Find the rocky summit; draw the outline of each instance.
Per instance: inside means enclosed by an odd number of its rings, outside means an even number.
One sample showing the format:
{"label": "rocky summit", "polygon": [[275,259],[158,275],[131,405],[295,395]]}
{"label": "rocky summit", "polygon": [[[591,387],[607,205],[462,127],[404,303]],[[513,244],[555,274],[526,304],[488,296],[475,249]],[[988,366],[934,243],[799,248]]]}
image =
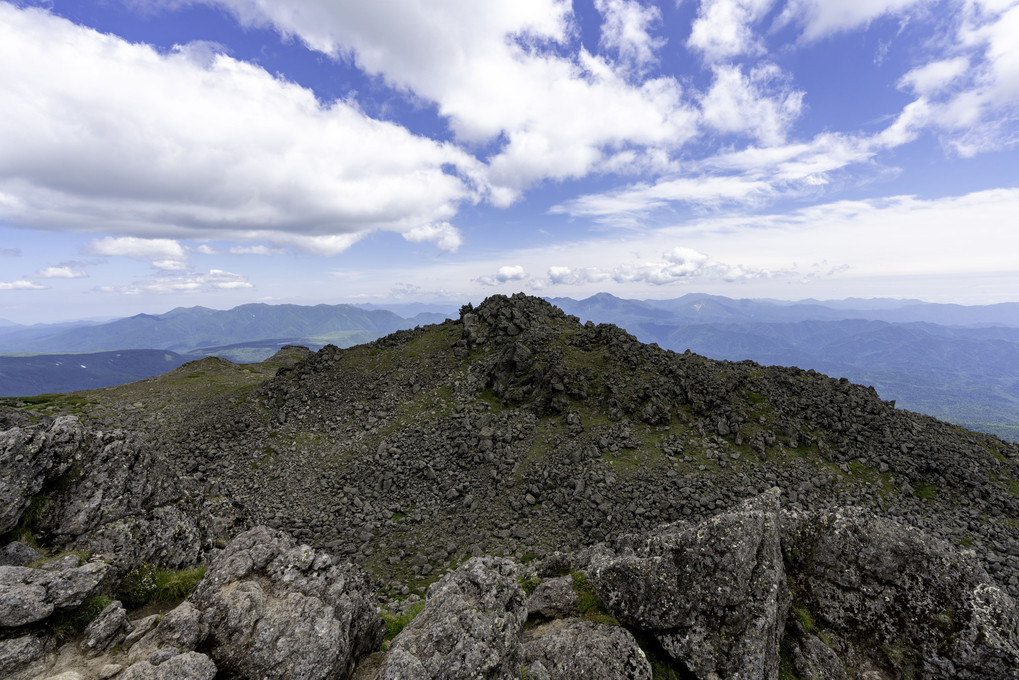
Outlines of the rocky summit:
{"label": "rocky summit", "polygon": [[718,361],[641,344],[619,327],[581,322],[540,299],[515,294],[462,308],[459,320],[405,331],[350,349],[287,347],[262,364],[240,365],[212,358],[186,364],[163,376],[115,388],[0,402],[0,677],[92,680],[100,678],[552,678],[844,679],[1019,678],[1019,445],[898,409],[870,389],[811,371]]}

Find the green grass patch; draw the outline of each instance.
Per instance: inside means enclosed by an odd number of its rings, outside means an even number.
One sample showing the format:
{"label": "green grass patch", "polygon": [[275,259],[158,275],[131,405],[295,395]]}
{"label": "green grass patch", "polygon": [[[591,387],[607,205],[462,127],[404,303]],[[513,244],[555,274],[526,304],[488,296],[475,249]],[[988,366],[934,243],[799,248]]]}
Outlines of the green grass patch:
{"label": "green grass patch", "polygon": [[46,564],[50,563],[63,558],[69,555],[76,555],[83,564],[92,558],[92,553],[88,551],[74,550],[67,550],[54,555],[41,558],[33,561],[27,565],[30,568],[39,568]]}
{"label": "green grass patch", "polygon": [[596,594],[593,586],[583,572],[577,571],[571,573],[574,591],[577,596],[577,610],[581,617],[593,622],[601,624],[619,626],[619,622],[606,612],[603,601]]}
{"label": "green grass patch", "polygon": [[919,498],[926,500],[934,500],[938,494],[936,487],[930,484],[924,483],[918,483],[914,489],[914,494]]}
{"label": "green grass patch", "polygon": [[67,612],[54,615],[50,621],[51,630],[58,641],[62,642],[81,634],[88,625],[113,601],[110,597],[103,595],[97,595],[87,599],[76,608]]}
{"label": "green grass patch", "polygon": [[751,403],[756,405],[761,404],[767,401],[768,397],[762,394],[756,392],[748,391],[746,394],[748,399]]}
{"label": "green grass patch", "polygon": [[152,596],[153,600],[161,602],[173,602],[185,599],[197,586],[204,576],[207,569],[204,565],[193,569],[175,570],[156,570],[155,575],[155,588]]}
{"label": "green grass patch", "polygon": [[520,577],[517,581],[528,597],[529,597],[542,582],[541,578],[536,576],[532,576],[527,578]]}
{"label": "green grass patch", "polygon": [[381,613],[381,617],[385,625],[385,635],[384,640],[388,642],[394,639],[425,607],[426,601],[422,600],[412,604],[404,614],[397,614],[384,610]]}

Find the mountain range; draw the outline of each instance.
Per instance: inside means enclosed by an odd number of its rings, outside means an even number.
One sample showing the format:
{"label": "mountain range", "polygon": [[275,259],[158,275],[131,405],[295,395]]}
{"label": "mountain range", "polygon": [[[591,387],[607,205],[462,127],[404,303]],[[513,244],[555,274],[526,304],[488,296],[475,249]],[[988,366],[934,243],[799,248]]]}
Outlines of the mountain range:
{"label": "mountain range", "polygon": [[[973,306],[927,303],[915,300],[869,299],[783,301],[734,299],[701,293],[665,300],[629,300],[602,293],[584,299],[550,298],[550,302],[585,321],[612,323],[632,332],[639,340],[677,351],[689,350],[711,358],[737,361],[749,359],[765,365],[797,366],[876,387],[880,395],[905,408],[1019,441],[1019,303]],[[427,304],[310,306],[251,304],[223,311],[200,307],[178,308],[161,315],[142,314],[109,322],[28,326],[0,326],[0,354],[87,354],[77,357],[0,356],[0,397],[76,390],[116,384],[155,375],[190,359],[214,355],[241,362],[262,361],[287,343],[317,349],[329,343],[343,348],[373,340],[396,330],[437,322],[455,314],[449,305]],[[167,363],[163,353],[143,353],[138,350],[167,350],[175,357]]]}

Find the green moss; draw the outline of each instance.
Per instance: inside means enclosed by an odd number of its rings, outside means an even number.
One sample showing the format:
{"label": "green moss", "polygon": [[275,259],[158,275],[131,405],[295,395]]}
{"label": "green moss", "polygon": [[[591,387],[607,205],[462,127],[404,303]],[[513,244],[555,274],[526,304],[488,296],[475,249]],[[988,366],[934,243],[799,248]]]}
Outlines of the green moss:
{"label": "green moss", "polygon": [[933,500],[939,495],[935,486],[925,483],[918,483],[914,490],[916,496],[924,500]]}
{"label": "green moss", "polygon": [[426,603],[422,600],[411,605],[405,613],[401,614],[397,614],[384,610],[382,611],[381,616],[386,628],[385,637],[385,641],[390,641],[396,637],[424,608]]}
{"label": "green moss", "polygon": [[753,404],[761,404],[765,402],[768,398],[764,395],[756,392],[748,391],[747,394],[747,399]]}
{"label": "green moss", "polygon": [[533,576],[526,579],[522,577],[517,580],[519,584],[527,596],[531,595],[538,585],[542,584],[542,579],[536,576]]}
{"label": "green moss", "polygon": [[794,603],[791,608],[791,612],[799,622],[806,634],[810,635],[815,632],[815,625],[811,615],[805,606]]}
{"label": "green moss", "polygon": [[83,563],[88,561],[92,557],[92,553],[88,551],[75,550],[69,550],[67,551],[63,551],[55,555],[41,558],[33,561],[26,566],[32,568],[39,568],[41,566],[70,555],[76,555]]}
{"label": "green moss", "polygon": [[577,597],[577,609],[580,616],[592,622],[607,625],[620,626],[618,620],[608,614],[601,599],[596,594],[593,586],[583,572],[577,571],[571,574],[573,582],[573,589]]}

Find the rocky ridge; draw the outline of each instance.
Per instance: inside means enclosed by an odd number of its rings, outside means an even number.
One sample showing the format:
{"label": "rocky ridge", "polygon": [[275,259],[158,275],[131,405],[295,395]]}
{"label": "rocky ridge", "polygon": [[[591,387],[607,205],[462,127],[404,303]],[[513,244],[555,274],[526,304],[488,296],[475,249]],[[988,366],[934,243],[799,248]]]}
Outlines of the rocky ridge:
{"label": "rocky ridge", "polygon": [[[670,672],[690,677],[1009,677],[1016,668],[1017,513],[1019,447],[894,408],[869,389],[798,370],[713,361],[642,345],[618,328],[579,323],[539,299],[495,296],[452,323],[401,332],[366,346],[291,356],[270,380],[251,382],[252,371],[225,363],[178,369],[167,385],[215,384],[198,398],[159,402],[158,382],[130,387],[130,408],[111,408],[113,392],[89,396],[73,418],[0,409],[0,483],[16,502],[6,521],[0,581],[0,611],[14,610],[26,587],[36,594],[40,618],[0,624],[0,669],[27,678],[77,671],[80,677],[263,677],[277,667],[293,677],[649,677]],[[145,568],[182,569],[210,564],[196,590],[160,621],[112,600]],[[36,583],[72,582],[81,571],[100,574],[77,602],[60,600]],[[424,597],[424,610],[380,652],[379,603],[392,616],[417,612]],[[59,622],[102,604],[87,628],[71,640],[56,634]],[[585,670],[556,661],[581,652],[594,664]],[[78,551],[47,563],[38,558],[72,549]],[[213,378],[216,371],[236,371],[238,379]]]}

